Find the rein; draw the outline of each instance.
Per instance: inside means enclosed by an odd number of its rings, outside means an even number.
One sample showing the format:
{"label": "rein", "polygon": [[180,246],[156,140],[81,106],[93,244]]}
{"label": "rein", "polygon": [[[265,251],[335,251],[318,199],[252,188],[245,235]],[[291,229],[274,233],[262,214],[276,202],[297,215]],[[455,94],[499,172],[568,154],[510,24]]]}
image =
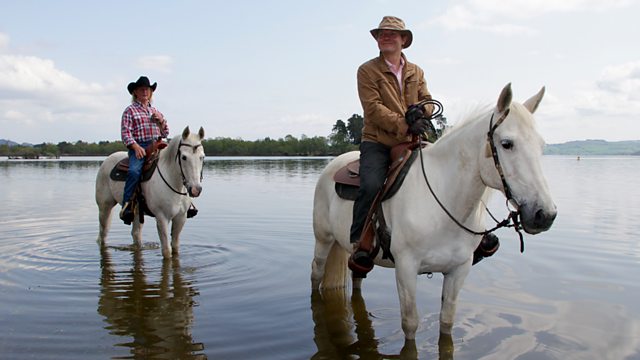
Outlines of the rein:
{"label": "rein", "polygon": [[510,210],[509,205],[510,202],[517,203],[513,197],[503,172],[499,159],[496,147],[493,138],[494,133],[497,128],[505,120],[509,113],[508,108],[497,121],[494,125],[493,120],[495,113],[491,116],[489,133],[487,133],[489,146],[490,146],[495,166],[500,176],[503,186],[506,198],[507,206],[510,211],[508,217],[499,222],[493,215],[485,205],[485,209],[496,223],[496,226],[488,230],[480,231],[476,231],[467,227],[453,216],[442,203],[433,190],[427,176],[424,165],[422,147],[419,147],[420,153],[420,160],[423,177],[432,195],[441,208],[453,222],[461,228],[470,233],[476,235],[485,235],[491,233],[500,228],[505,227],[514,227],[514,230],[518,233],[520,241],[520,251],[524,253],[524,242],[519,219],[520,214],[520,210]]}
{"label": "rein", "polygon": [[[176,158],[179,165],[181,175],[182,179],[182,184],[184,188],[186,185],[186,177],[183,172],[181,158],[181,152],[180,147],[187,146],[192,148],[194,152],[198,147],[202,146],[201,144],[193,145],[186,144],[181,141],[178,146],[178,150],[176,154]],[[163,175],[158,164],[157,169],[159,174],[163,181],[174,193],[185,196],[188,195],[188,191],[181,192],[173,188],[167,181]],[[201,170],[200,177],[202,181],[203,173]]]}

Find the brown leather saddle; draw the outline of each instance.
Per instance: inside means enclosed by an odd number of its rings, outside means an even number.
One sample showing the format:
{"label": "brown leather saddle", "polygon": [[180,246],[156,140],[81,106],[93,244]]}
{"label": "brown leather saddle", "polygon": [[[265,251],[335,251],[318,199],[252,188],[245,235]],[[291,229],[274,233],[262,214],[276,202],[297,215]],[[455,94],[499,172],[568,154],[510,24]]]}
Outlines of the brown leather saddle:
{"label": "brown leather saddle", "polygon": [[[149,180],[156,168],[160,150],[164,149],[168,145],[161,140],[157,140],[146,148],[146,153],[141,180],[141,182],[145,182]],[[112,169],[110,173],[110,178],[115,181],[126,181],[129,165],[129,158],[127,157],[119,161]]]}
{"label": "brown leather saddle", "polygon": [[[391,162],[384,185],[375,198],[367,216],[359,243],[359,249],[369,252],[371,258],[375,258],[382,248],[383,254],[382,259],[394,260],[390,250],[391,236],[385,221],[381,205],[383,201],[392,197],[401,186],[412,164],[416,159],[421,148],[425,147],[428,143],[416,140],[399,144],[393,147],[390,154]],[[360,183],[359,170],[359,159],[349,163],[337,171],[334,177],[336,193],[342,198],[349,200],[355,200]],[[352,270],[352,258],[349,263]],[[371,269],[361,272],[365,274]]]}
{"label": "brown leather saddle", "polygon": [[[381,196],[382,200],[386,200],[394,195],[400,187],[411,165],[417,156],[419,147],[420,146],[424,147],[426,143],[422,143],[422,146],[418,141],[401,143],[393,147],[390,154],[391,160],[391,164],[387,172],[385,184],[381,190],[382,194]],[[360,163],[359,159],[351,162],[339,169],[334,176],[336,193],[342,198],[348,200],[355,200],[360,183],[359,169]]]}

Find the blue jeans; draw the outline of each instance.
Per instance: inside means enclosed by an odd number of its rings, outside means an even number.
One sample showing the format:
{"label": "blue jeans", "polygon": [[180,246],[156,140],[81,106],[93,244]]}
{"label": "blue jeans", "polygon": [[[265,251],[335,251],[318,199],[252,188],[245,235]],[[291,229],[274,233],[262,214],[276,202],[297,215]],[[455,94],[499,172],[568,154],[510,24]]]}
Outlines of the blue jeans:
{"label": "blue jeans", "polygon": [[[130,149],[128,150],[129,162],[129,167],[124,189],[123,204],[131,200],[132,195],[140,181],[142,175],[142,171],[145,160],[145,157],[139,159],[137,158],[134,150]],[[151,142],[141,142],[137,144],[146,149]]]}
{"label": "blue jeans", "polygon": [[390,165],[390,149],[382,144],[368,141],[363,141],[360,145],[360,166],[359,170],[360,180],[360,185],[354,205],[353,212],[353,220],[350,232],[350,241],[353,243],[359,241],[367,215],[375,197],[384,184],[387,172]]}

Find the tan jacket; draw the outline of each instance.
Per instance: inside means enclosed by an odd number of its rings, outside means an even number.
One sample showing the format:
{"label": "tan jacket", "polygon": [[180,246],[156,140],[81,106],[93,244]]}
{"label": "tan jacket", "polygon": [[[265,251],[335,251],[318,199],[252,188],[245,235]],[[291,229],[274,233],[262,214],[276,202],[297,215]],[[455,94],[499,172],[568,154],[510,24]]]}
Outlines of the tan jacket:
{"label": "tan jacket", "polygon": [[[405,64],[403,68],[402,81],[403,91],[401,96],[399,84],[396,77],[388,67],[382,55],[368,61],[360,66],[357,73],[358,92],[364,113],[364,124],[362,132],[362,140],[377,142],[391,147],[399,143],[411,140],[411,136],[407,134],[408,127],[404,119],[404,115],[408,107],[424,99],[430,99],[431,96],[427,88],[423,70],[418,66],[408,62],[402,53]],[[432,106],[427,106],[426,111],[430,114],[432,110]]]}

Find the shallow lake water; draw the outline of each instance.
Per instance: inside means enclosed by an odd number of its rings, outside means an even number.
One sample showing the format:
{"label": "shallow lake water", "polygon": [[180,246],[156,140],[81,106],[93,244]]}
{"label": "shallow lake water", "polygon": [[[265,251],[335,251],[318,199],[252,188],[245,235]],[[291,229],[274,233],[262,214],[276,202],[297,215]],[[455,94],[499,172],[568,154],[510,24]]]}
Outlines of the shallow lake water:
{"label": "shallow lake water", "polygon": [[[153,218],[146,218],[142,249],[133,248],[129,228],[120,222],[115,211],[106,249],[97,246],[97,209],[94,199],[95,176],[102,159],[82,158],[36,161],[0,160],[0,355],[0,359],[387,359],[399,358],[512,359],[640,359],[640,186],[640,157],[581,157],[544,156],[543,167],[560,213],[550,231],[535,236],[525,235],[525,252],[520,255],[518,238],[513,230],[500,230],[501,247],[497,254],[473,267],[461,293],[451,342],[447,347],[438,332],[439,301],[442,276],[418,278],[418,308],[421,320],[415,343],[404,344],[393,270],[376,268],[364,282],[362,292],[348,297],[332,294],[312,297],[309,278],[314,245],[311,218],[314,185],[329,158],[208,158],[205,164],[202,196],[195,200],[200,214],[187,222],[182,234],[179,257],[163,261]],[[489,207],[499,215],[504,214],[504,199],[496,193]]]}

